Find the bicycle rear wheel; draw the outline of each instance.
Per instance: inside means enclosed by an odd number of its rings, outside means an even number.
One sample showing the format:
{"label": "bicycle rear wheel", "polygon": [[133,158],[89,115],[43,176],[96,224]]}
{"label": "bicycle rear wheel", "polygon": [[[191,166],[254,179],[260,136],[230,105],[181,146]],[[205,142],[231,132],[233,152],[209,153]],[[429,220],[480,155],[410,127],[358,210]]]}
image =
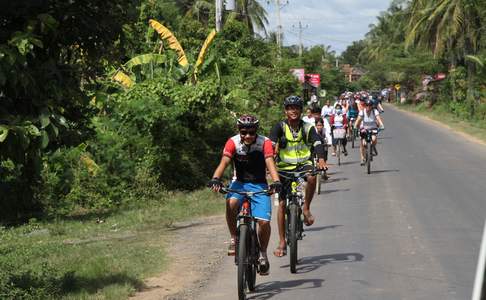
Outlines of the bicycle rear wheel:
{"label": "bicycle rear wheel", "polygon": [[247,224],[241,224],[239,227],[239,235],[237,251],[238,262],[237,271],[237,278],[238,294],[239,300],[244,300],[246,297],[245,293],[246,283],[246,276],[248,263],[248,252],[249,228]]}
{"label": "bicycle rear wheel", "polygon": [[298,246],[297,248],[298,242],[298,220],[299,216],[298,211],[298,206],[295,204],[290,204],[289,209],[289,234],[288,239],[290,254],[290,269],[291,273],[296,273],[297,258]]}

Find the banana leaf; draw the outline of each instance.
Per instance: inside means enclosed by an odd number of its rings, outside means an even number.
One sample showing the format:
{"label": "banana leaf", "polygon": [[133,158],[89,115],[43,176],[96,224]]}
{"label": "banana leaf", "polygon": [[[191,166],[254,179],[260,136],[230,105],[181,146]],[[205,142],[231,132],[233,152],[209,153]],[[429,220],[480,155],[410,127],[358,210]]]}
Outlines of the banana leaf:
{"label": "banana leaf", "polygon": [[216,35],[216,31],[213,29],[209,35],[207,37],[201,49],[196,63],[194,73],[196,77],[198,72],[199,72],[199,68],[200,66],[203,62],[208,48],[214,39],[215,35]]}
{"label": "banana leaf", "polygon": [[185,67],[188,65],[188,61],[184,51],[180,44],[176,38],[171,31],[161,24],[155,20],[151,19],[149,21],[150,26],[156,30],[159,34],[159,35],[162,40],[167,41],[169,48],[175,50],[178,55],[178,62],[181,66]]}
{"label": "banana leaf", "polygon": [[143,54],[135,57],[126,62],[124,66],[129,69],[131,69],[135,66],[136,66],[153,63],[154,64],[160,64],[165,63],[166,59],[165,55],[157,54]]}

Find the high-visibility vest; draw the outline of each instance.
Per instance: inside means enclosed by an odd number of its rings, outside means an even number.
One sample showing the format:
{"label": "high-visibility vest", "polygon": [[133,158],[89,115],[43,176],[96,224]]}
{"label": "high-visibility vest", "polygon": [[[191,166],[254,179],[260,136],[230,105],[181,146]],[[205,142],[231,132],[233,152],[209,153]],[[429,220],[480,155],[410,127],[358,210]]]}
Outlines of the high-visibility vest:
{"label": "high-visibility vest", "polygon": [[311,129],[314,125],[304,122],[301,125],[298,133],[295,139],[289,126],[286,122],[282,122],[282,127],[284,132],[284,136],[286,140],[286,146],[279,149],[279,159],[277,164],[278,170],[289,170],[294,169],[297,165],[302,164],[307,162],[311,162],[311,146],[307,144],[309,133]]}

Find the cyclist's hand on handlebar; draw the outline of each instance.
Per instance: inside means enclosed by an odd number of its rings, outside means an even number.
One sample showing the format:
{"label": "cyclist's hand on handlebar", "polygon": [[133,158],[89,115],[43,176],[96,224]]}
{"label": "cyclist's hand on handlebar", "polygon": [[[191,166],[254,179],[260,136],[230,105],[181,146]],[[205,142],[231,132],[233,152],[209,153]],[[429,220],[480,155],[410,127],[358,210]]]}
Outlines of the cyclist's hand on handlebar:
{"label": "cyclist's hand on handlebar", "polygon": [[215,192],[219,192],[222,187],[223,187],[223,183],[221,179],[215,177],[208,182],[207,186],[212,190]]}
{"label": "cyclist's hand on handlebar", "polygon": [[271,184],[270,183],[269,190],[273,193],[280,193],[282,189],[282,183],[280,181],[276,181]]}
{"label": "cyclist's hand on handlebar", "polygon": [[386,129],[384,128],[386,127],[383,126],[379,127],[380,132],[381,131],[384,131]]}

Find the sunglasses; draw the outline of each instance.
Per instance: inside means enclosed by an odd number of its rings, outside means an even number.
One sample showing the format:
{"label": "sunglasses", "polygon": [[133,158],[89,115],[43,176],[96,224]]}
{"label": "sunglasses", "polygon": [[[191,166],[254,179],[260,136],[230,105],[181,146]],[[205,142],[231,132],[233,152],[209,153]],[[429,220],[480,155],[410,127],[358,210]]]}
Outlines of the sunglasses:
{"label": "sunglasses", "polygon": [[245,135],[254,136],[256,135],[256,130],[250,130],[252,131],[244,130],[240,130],[240,132],[239,132],[241,136],[247,136]]}

